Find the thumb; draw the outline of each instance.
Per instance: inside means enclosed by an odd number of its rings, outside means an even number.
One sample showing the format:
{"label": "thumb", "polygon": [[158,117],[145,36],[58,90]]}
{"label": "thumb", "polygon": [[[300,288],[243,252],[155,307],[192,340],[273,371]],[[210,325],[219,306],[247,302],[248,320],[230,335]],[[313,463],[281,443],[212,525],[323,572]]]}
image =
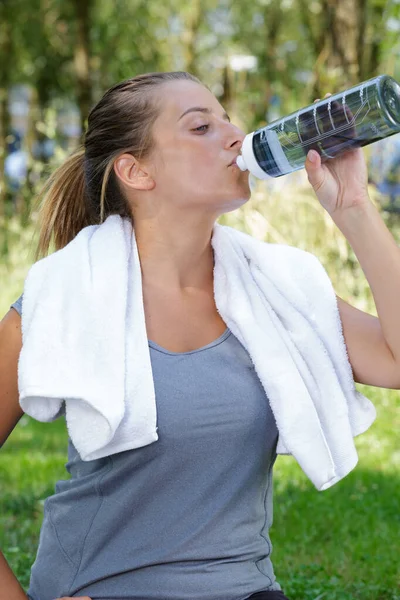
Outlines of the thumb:
{"label": "thumb", "polygon": [[307,155],[305,166],[306,171],[308,176],[308,180],[314,189],[314,191],[318,191],[322,185],[324,181],[325,177],[324,171],[321,167],[322,165],[320,156],[318,152],[314,150],[310,150]]}

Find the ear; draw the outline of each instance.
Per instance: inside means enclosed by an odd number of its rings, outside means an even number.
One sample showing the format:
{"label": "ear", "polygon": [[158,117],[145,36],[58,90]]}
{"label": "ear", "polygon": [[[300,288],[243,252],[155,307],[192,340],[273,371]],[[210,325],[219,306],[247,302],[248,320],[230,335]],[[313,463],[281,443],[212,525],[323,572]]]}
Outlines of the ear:
{"label": "ear", "polygon": [[128,153],[124,153],[115,160],[114,165],[114,171],[119,180],[126,186],[132,189],[141,190],[152,190],[155,186],[155,182],[148,170],[143,164],[139,164],[139,162],[135,157]]}

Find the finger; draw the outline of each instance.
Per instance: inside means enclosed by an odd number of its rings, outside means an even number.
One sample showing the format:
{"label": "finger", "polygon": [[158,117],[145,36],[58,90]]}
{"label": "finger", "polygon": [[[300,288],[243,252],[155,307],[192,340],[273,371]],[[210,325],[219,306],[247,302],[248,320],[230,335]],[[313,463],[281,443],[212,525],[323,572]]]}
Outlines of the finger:
{"label": "finger", "polygon": [[[326,95],[325,93],[324,99],[329,97],[332,96],[332,93],[327,93]],[[319,98],[317,99],[315,99],[314,102],[315,103],[320,101],[321,99]]]}
{"label": "finger", "polygon": [[315,168],[319,168],[321,165],[321,158],[319,154],[316,150],[312,149],[308,151],[306,158],[306,162],[310,164],[315,170]]}
{"label": "finger", "polygon": [[321,170],[321,158],[318,152],[314,150],[310,150],[307,155],[305,166],[309,182],[312,186],[316,192],[320,189],[324,181],[325,176],[322,168]]}

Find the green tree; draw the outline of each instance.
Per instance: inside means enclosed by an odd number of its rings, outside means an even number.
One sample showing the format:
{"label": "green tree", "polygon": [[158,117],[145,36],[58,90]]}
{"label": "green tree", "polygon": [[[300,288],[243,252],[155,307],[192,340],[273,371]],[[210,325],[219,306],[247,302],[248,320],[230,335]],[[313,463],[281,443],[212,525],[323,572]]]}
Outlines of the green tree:
{"label": "green tree", "polygon": [[15,3],[10,0],[0,0],[0,56],[2,57],[0,61],[0,217],[4,215],[6,211],[5,203],[6,199],[5,170],[5,163],[7,143],[7,139],[10,132],[10,127],[11,121],[9,108],[10,98],[9,94],[11,85],[16,81],[15,76],[15,70],[18,66],[16,49],[18,2]]}

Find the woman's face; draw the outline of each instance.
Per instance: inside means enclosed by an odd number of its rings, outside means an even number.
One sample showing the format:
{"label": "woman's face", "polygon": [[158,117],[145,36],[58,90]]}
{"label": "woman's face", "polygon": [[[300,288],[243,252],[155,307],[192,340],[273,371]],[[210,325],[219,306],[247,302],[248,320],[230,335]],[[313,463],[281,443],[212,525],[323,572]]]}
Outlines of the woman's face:
{"label": "woman's face", "polygon": [[191,81],[179,80],[162,84],[157,90],[160,95],[160,113],[153,126],[153,135],[155,147],[151,157],[153,175],[157,190],[178,206],[209,208],[211,213],[220,214],[234,210],[246,202],[250,198],[249,175],[247,171],[243,172],[232,162],[238,156],[245,135],[241,130],[231,123],[227,114],[213,94],[203,86]]}

